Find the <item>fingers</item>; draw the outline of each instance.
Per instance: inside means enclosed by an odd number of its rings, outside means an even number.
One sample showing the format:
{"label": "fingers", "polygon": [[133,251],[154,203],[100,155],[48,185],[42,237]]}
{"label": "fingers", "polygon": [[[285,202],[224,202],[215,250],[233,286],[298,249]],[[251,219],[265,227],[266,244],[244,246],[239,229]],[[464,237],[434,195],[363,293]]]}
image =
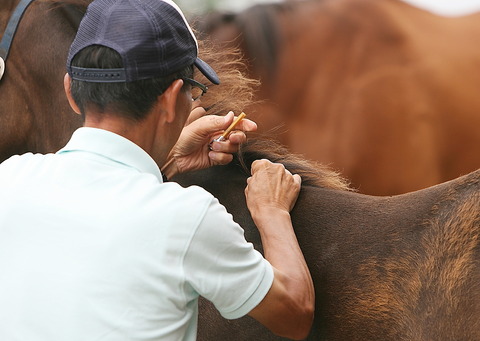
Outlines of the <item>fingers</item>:
{"label": "fingers", "polygon": [[202,107],[195,107],[191,112],[185,124],[186,125],[188,125],[200,118],[206,115],[206,110]]}
{"label": "fingers", "polygon": [[[210,136],[218,132],[223,130],[225,126],[232,122],[234,116],[232,111],[225,116],[209,115],[199,117],[188,125],[188,128],[192,130],[197,132],[197,134],[205,137]],[[206,111],[202,108],[197,108],[192,111],[189,117],[195,117],[199,115],[202,111]]]}
{"label": "fingers", "polygon": [[[210,149],[214,151],[226,153],[234,153],[238,151],[238,146],[243,143],[246,142],[247,138],[245,132],[251,132],[257,130],[257,124],[253,121],[248,119],[244,119],[239,122],[235,128],[235,130],[230,133],[224,141],[213,141],[210,146]],[[224,129],[228,127],[232,123],[236,117],[233,114],[233,112],[229,112],[225,118],[225,126],[221,127]],[[221,136],[222,131],[218,131],[218,133],[214,136],[212,140],[214,140],[220,136]]]}
{"label": "fingers", "polygon": [[297,174],[293,175],[285,168],[283,164],[277,163],[273,163],[267,160],[257,160],[252,163],[251,170],[252,176],[247,181],[247,185],[245,192],[249,209],[258,213],[270,208],[278,209],[290,212],[294,206],[301,188],[301,177]]}
{"label": "fingers", "polygon": [[247,138],[246,134],[244,132],[238,131],[240,132],[235,132],[234,136],[229,137],[229,139],[224,141],[213,141],[210,145],[210,150],[218,152],[229,153],[234,153],[238,151],[239,147],[239,145],[245,142],[246,142]]}
{"label": "fingers", "polygon": [[273,163],[265,158],[260,160],[256,160],[252,163],[251,167],[251,171],[252,175],[260,171],[266,171],[272,173],[280,173],[283,171],[287,176],[291,178],[296,185],[300,187],[301,185],[301,179],[300,175],[296,174],[292,174],[288,169],[286,169],[284,165],[280,163]]}
{"label": "fingers", "polygon": [[[257,125],[254,121],[245,118],[241,120],[237,122],[236,121],[233,129],[235,129],[225,138],[229,139],[230,137],[235,135],[235,133],[239,131],[248,132],[256,131],[257,129]],[[215,137],[219,137],[224,131],[228,129],[232,122],[234,122],[238,117],[234,115],[232,111],[231,111],[225,116],[225,125],[219,129],[218,134],[219,135]]]}
{"label": "fingers", "polygon": [[[264,159],[259,160],[255,160],[252,164],[251,169],[252,176],[259,172],[264,171],[272,175],[274,174],[278,174],[277,176],[281,177],[282,181],[291,180],[295,184],[296,188],[300,189],[302,181],[300,175],[296,174],[292,174],[288,169],[286,169],[284,165],[279,163],[272,163],[271,161]],[[282,171],[285,174],[282,178]]]}
{"label": "fingers", "polygon": [[[224,131],[234,120],[236,118],[233,112],[231,111],[224,116],[212,115],[206,115],[205,108],[197,107],[191,111],[191,112],[185,126],[188,126],[189,130],[196,131],[198,135],[211,136],[212,140],[221,136]],[[245,132],[257,131],[257,124],[253,121],[248,119],[244,119],[236,125],[235,130],[226,138],[235,144],[240,144],[246,141]],[[217,145],[217,150],[222,150],[222,148]]]}
{"label": "fingers", "polygon": [[291,174],[288,170],[286,170],[283,164],[277,163],[273,163],[270,161],[266,159],[259,159],[261,160],[256,160],[252,163],[251,167],[251,171],[252,175],[253,175],[258,172],[263,170],[267,170],[270,168],[281,168],[285,171]]}
{"label": "fingers", "polygon": [[236,125],[235,130],[240,130],[246,132],[252,132],[257,130],[257,124],[253,121],[249,119],[245,118],[243,120],[239,122],[237,126]]}
{"label": "fingers", "polygon": [[295,174],[294,173],[293,178],[295,182],[298,186],[299,187],[301,187],[301,184],[302,180],[300,175],[299,174]]}
{"label": "fingers", "polygon": [[247,138],[245,132],[254,131],[257,129],[256,123],[248,119],[244,119],[239,122],[234,129],[226,138],[224,141],[212,142],[214,139],[219,137],[231,124],[235,119],[235,114],[231,111],[224,116],[214,115],[206,115],[205,109],[200,107],[196,107],[191,112],[181,135],[186,142],[181,145],[177,143],[177,154],[184,155],[197,155],[198,158],[205,158],[204,150],[208,149],[208,155],[209,165],[221,165],[226,164],[232,161],[234,153],[238,152],[240,144],[246,142]]}
{"label": "fingers", "polygon": [[212,165],[225,165],[229,163],[233,160],[233,154],[229,153],[211,151],[207,154],[212,162]]}

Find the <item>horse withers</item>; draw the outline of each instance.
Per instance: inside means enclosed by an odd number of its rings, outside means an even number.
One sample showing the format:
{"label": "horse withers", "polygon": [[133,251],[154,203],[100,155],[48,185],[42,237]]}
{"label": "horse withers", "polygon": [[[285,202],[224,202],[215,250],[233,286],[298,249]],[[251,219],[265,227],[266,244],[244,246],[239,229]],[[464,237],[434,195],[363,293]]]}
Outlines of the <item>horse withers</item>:
{"label": "horse withers", "polygon": [[[314,325],[307,340],[383,340],[416,340],[427,341],[480,340],[480,214],[480,170],[448,182],[410,193],[391,197],[368,196],[350,191],[336,174],[295,158],[277,145],[260,140],[251,140],[244,150],[240,163],[237,158],[232,164],[194,173],[181,175],[174,180],[185,186],[200,185],[215,195],[245,230],[245,236],[257,249],[262,250],[260,238],[246,207],[244,191],[251,161],[263,158],[284,163],[291,172],[301,174],[304,181],[300,195],[291,216],[296,234],[312,275],[316,292],[316,315]],[[199,324],[199,340],[269,340],[281,340],[249,317],[234,321],[223,320],[208,302],[202,302]]]}

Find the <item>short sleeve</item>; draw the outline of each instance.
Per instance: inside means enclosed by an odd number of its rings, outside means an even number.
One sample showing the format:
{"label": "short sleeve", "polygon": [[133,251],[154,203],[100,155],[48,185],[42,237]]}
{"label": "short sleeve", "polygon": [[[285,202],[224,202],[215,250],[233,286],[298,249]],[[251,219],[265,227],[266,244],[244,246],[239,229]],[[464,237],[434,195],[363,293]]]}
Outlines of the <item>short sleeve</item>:
{"label": "short sleeve", "polygon": [[258,251],[254,249],[253,245],[245,240],[243,229],[237,224],[217,199],[213,199],[191,241],[184,259],[184,268],[186,280],[198,294],[212,302],[224,318],[233,319],[241,317],[247,314],[260,303],[268,292],[273,282],[273,270],[270,264]]}

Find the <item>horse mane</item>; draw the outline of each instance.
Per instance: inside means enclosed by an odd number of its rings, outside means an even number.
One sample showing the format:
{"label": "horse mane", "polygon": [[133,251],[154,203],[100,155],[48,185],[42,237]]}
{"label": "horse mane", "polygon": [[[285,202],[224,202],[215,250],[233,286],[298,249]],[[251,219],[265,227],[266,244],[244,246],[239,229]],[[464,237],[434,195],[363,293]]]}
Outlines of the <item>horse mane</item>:
{"label": "horse mane", "polygon": [[255,71],[263,81],[274,81],[276,66],[278,59],[278,51],[280,50],[282,42],[280,28],[279,17],[293,10],[294,6],[290,0],[286,2],[261,4],[254,5],[239,13],[223,12],[218,12],[210,13],[203,21],[199,22],[197,27],[203,34],[207,35],[215,30],[222,29],[222,25],[228,24],[232,24],[237,28],[239,33],[243,38],[249,58],[252,62],[252,66]]}
{"label": "horse mane", "polygon": [[229,46],[221,47],[208,37],[204,37],[198,40],[199,48],[199,57],[208,63],[216,72],[220,79],[220,85],[214,85],[199,72],[196,69],[194,78],[198,79],[209,87],[209,91],[202,97],[202,106],[207,110],[208,114],[217,115],[225,115],[230,111],[234,111],[237,115],[244,110],[246,104],[251,105],[254,101],[254,94],[260,85],[260,81],[247,77],[246,66],[242,59],[241,53],[239,49],[233,46]]}
{"label": "horse mane", "polygon": [[272,162],[281,163],[293,174],[299,174],[302,178],[302,186],[310,186],[340,190],[353,191],[349,186],[349,182],[345,179],[339,173],[328,167],[314,161],[308,160],[300,154],[293,154],[284,146],[274,139],[262,136],[257,136],[249,139],[246,143],[242,144],[239,152],[235,155],[233,163],[241,166],[249,175],[252,162],[259,159],[267,159]]}

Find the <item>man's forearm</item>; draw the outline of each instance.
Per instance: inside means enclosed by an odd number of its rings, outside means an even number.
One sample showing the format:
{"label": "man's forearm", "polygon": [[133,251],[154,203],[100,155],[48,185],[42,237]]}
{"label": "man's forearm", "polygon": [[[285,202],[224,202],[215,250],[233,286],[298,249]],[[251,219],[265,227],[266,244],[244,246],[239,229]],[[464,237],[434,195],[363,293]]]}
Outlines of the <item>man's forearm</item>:
{"label": "man's forearm", "polygon": [[303,323],[307,323],[311,324],[315,302],[315,296],[313,284],[310,273],[294,232],[289,212],[274,210],[253,217],[261,236],[265,257],[276,270],[276,275],[288,293],[290,299],[299,311],[307,311],[306,316],[309,314],[312,316],[304,318]]}
{"label": "man's forearm", "polygon": [[278,270],[297,282],[304,283],[305,288],[309,298],[314,296],[313,289],[313,283],[303,255],[294,232],[289,213],[284,211],[280,212],[271,211],[271,213],[253,218],[259,230],[261,236],[264,253],[265,258]]}

